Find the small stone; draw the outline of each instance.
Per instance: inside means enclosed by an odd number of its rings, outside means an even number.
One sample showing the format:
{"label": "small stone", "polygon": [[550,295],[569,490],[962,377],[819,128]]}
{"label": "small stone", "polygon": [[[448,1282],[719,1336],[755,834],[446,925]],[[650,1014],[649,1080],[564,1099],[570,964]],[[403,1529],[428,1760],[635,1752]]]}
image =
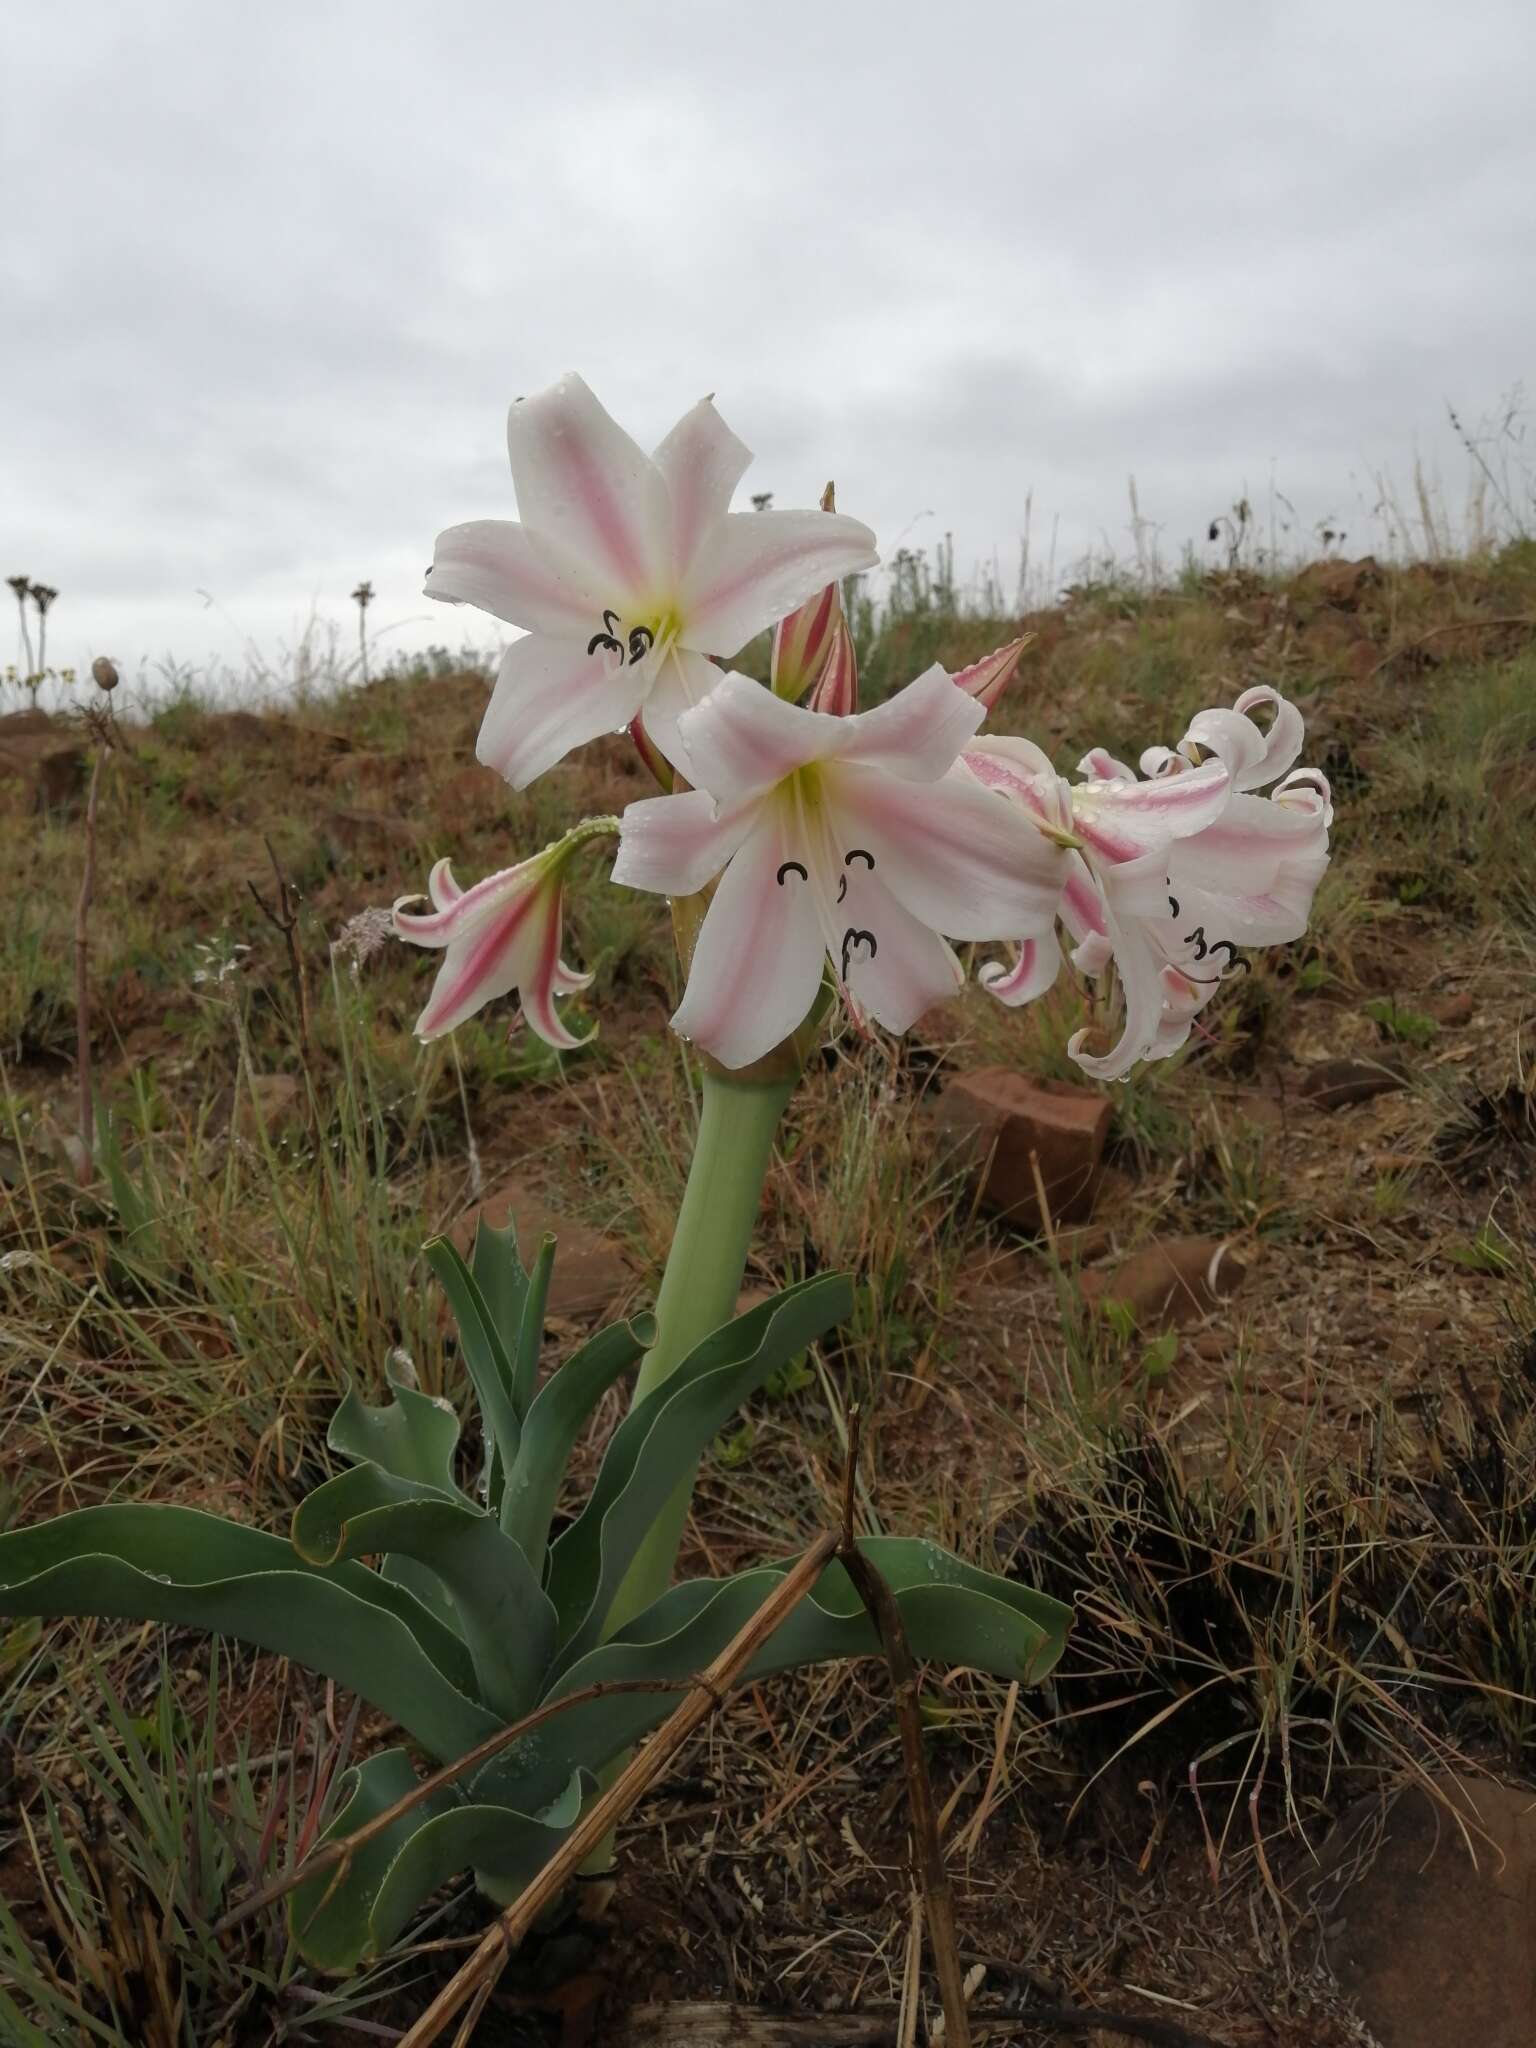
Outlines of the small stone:
{"label": "small stone", "polygon": [[606,1313],[632,1285],[632,1274],[618,1242],[577,1221],[563,1217],[551,1209],[541,1193],[518,1181],[511,1181],[468,1211],[453,1227],[450,1237],[464,1256],[470,1255],[478,1222],[483,1215],[492,1227],[515,1226],[520,1252],[525,1264],[531,1263],[546,1233],[558,1240],[546,1310],[548,1316],[584,1320]]}
{"label": "small stone", "polygon": [[1112,1112],[1109,1096],[1068,1083],[1034,1081],[1001,1066],[963,1074],[947,1084],[934,1107],[937,1125],[944,1138],[978,1178],[981,1205],[1022,1229],[1037,1230],[1044,1226],[1038,1191],[1043,1186],[1051,1224],[1086,1219],[1092,1211]]}
{"label": "small stone", "polygon": [[1341,1057],[1324,1061],[1309,1068],[1301,1083],[1301,1095],[1320,1108],[1331,1111],[1361,1103],[1382,1094],[1402,1090],[1407,1084],[1403,1065],[1394,1057],[1385,1055],[1375,1059]]}
{"label": "small stone", "polygon": [[1345,1813],[1324,1849],[1324,1876],[1314,1891],[1329,1965],[1380,2048],[1443,2048],[1450,2042],[1476,2043],[1478,2048],[1527,2048],[1536,2038],[1536,1792],[1454,1772],[1436,1779],[1437,1798],[1417,1784],[1402,1791],[1387,1810],[1373,1797]]}
{"label": "small stone", "polygon": [[1462,991],[1429,1000],[1425,1005],[1426,1012],[1442,1027],[1454,1028],[1463,1026],[1471,1022],[1475,1012],[1475,1002],[1470,992]]}
{"label": "small stone", "polygon": [[1088,1273],[1081,1282],[1084,1298],[1091,1302],[1116,1302],[1125,1306],[1142,1332],[1173,1328],[1198,1320],[1238,1288],[1248,1269],[1225,1242],[1203,1237],[1167,1239],[1138,1251],[1113,1272]]}

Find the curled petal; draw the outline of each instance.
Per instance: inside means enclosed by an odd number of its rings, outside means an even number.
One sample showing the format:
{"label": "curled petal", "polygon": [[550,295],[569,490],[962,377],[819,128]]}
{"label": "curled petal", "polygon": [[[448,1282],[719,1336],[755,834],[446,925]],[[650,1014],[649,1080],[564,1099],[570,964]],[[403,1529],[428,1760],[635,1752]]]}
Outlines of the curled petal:
{"label": "curled petal", "polygon": [[704,888],[735,854],[753,825],[758,805],[751,800],[723,813],[708,793],[696,790],[674,795],[640,799],[628,805],[621,819],[619,848],[611,878],[621,885],[673,896],[691,895]]}
{"label": "curled petal", "polygon": [[683,643],[700,652],[728,656],[831,582],[874,566],[878,558],[871,530],[845,515],[815,511],[767,511],[727,515],[707,533],[691,563],[683,567],[679,601]]}
{"label": "curled petal", "polygon": [[770,1051],[802,1023],[819,987],[826,947],[816,902],[804,874],[786,866],[802,851],[788,841],[785,806],[764,806],[750,835],[729,863],[711,901],[695,947],[684,998],[671,1023],[681,1035],[704,1048],[729,1069],[741,1068]]}
{"label": "curled petal", "polygon": [[576,747],[602,733],[624,729],[639,710],[650,680],[640,668],[614,666],[602,652],[590,653],[582,643],[533,635],[515,642],[504,654],[477,741],[477,757],[520,790]]}
{"label": "curled petal", "polygon": [[1100,860],[1122,863],[1201,831],[1221,817],[1231,798],[1232,777],[1224,760],[1214,759],[1199,767],[1153,779],[1086,783],[1071,790],[1073,829]]}
{"label": "curled petal", "polygon": [[528,631],[587,640],[605,601],[576,564],[565,562],[553,546],[515,521],[482,520],[451,527],[439,535],[424,594],[442,601],[468,604]]}
{"label": "curled petal", "polygon": [[[1254,721],[1233,710],[1208,710],[1195,714],[1178,751],[1188,760],[1197,760],[1202,751],[1216,754],[1226,765],[1234,788],[1247,789],[1263,778],[1263,766],[1268,744]],[[1148,756],[1143,756],[1143,768],[1147,766]]]}
{"label": "curled petal", "polygon": [[1261,787],[1275,781],[1293,766],[1299,755],[1305,738],[1304,720],[1299,709],[1270,686],[1256,685],[1243,692],[1234,702],[1233,711],[1247,716],[1260,707],[1271,709],[1273,717],[1265,738],[1264,754],[1249,778],[1236,785],[1241,789]]}
{"label": "curled petal", "polygon": [[[1078,762],[1078,773],[1086,778],[1100,780],[1135,781],[1135,771],[1102,748],[1093,748]],[[1146,756],[1142,759],[1144,768]]]}
{"label": "curled petal", "polygon": [[954,938],[991,939],[1038,935],[1052,926],[1064,874],[1064,851],[1036,829],[1026,815],[958,776],[927,784],[902,781],[867,768],[841,764],[827,774],[839,856],[848,862],[854,849],[865,850],[873,872],[906,908],[932,929]]}
{"label": "curled petal", "polygon": [[951,676],[937,663],[876,708],[848,718],[839,750],[843,759],[909,781],[933,783],[950,771],[966,742],[974,736],[985,715],[982,705],[954,688]]}
{"label": "curled petal", "polygon": [[705,397],[677,422],[654,452],[654,463],[666,482],[670,493],[672,560],[679,566],[691,560],[703,537],[716,522],[726,516],[734,489],[752,460],[752,454],[721,419],[711,398]]}
{"label": "curled petal", "polygon": [[988,962],[981,967],[978,978],[982,986],[1006,1005],[1012,1007],[1022,1006],[1047,992],[1057,980],[1061,965],[1061,948],[1052,930],[1022,942],[1016,962],[1011,968],[1000,962]]}
{"label": "curled petal", "polygon": [[1022,655],[1034,638],[1034,634],[1025,634],[980,660],[954,673],[953,681],[956,686],[980,703],[988,713],[993,708],[1017,672]]}
{"label": "curled petal", "polygon": [[667,584],[671,507],[667,484],[655,463],[613,420],[580,377],[571,372],[544,392],[516,401],[508,416],[508,448],[522,521],[550,540],[605,592],[601,602],[626,614],[643,612],[656,591]]}
{"label": "curled petal", "polygon": [[1269,887],[1286,861],[1326,856],[1328,830],[1313,793],[1313,802],[1285,803],[1254,795],[1234,795],[1220,817],[1193,836],[1175,841],[1166,851],[1169,879],[1176,896],[1182,884],[1193,887],[1206,886],[1217,876],[1224,891],[1262,891]]}
{"label": "curled petal", "polygon": [[1110,867],[1103,876],[1101,898],[1124,1008],[1121,1036],[1109,1053],[1096,1056],[1085,1049],[1090,1033],[1086,1028],[1074,1034],[1068,1045],[1069,1055],[1093,1078],[1107,1080],[1122,1078],[1142,1059],[1153,1055],[1162,1014],[1161,962],[1147,926],[1158,905],[1166,912],[1164,878],[1159,854],[1150,854],[1137,861]]}

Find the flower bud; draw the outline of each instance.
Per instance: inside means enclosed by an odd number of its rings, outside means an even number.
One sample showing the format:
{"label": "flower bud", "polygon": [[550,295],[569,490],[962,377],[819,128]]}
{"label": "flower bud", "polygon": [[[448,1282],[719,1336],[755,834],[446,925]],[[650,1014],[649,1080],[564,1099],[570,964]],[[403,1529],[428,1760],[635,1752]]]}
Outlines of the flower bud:
{"label": "flower bud", "polygon": [[[818,687],[843,616],[839,585],[833,582],[775,625],[772,639],[770,683],[775,695],[796,703]],[[821,500],[821,511],[835,512],[835,488],[829,481]]]}
{"label": "flower bud", "polygon": [[988,712],[992,709],[1015,674],[1024,651],[1034,639],[1034,634],[1026,634],[953,675],[955,684],[982,704]]}
{"label": "flower bud", "polygon": [[114,663],[108,657],[100,656],[93,661],[91,672],[95,682],[104,692],[110,692],[118,686],[120,678]]}
{"label": "flower bud", "polygon": [[839,612],[835,636],[824,666],[808,701],[807,708],[827,715],[850,716],[858,710],[858,680],[856,650],[845,617]]}

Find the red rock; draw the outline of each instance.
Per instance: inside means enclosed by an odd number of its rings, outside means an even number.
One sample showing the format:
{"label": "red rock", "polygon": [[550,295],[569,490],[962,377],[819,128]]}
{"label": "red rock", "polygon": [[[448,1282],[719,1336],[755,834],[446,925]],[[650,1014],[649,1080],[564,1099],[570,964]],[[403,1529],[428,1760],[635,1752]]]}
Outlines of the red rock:
{"label": "red rock", "polygon": [[63,807],[76,799],[83,788],[88,750],[84,736],[40,711],[24,710],[0,718],[0,800],[20,794],[26,809],[44,811]]}
{"label": "red rock", "polygon": [[1038,1186],[1043,1185],[1051,1223],[1080,1220],[1091,1214],[1112,1113],[1109,1096],[1068,1083],[1033,1081],[1006,1068],[993,1067],[962,1075],[947,1084],[934,1107],[939,1130],[978,1178],[981,1205],[1025,1230],[1043,1227]]}
{"label": "red rock", "polygon": [[1084,1298],[1092,1302],[1120,1302],[1130,1311],[1138,1328],[1144,1331],[1172,1328],[1195,1321],[1212,1311],[1219,1300],[1233,1294],[1246,1274],[1246,1266],[1223,1241],[1200,1237],[1167,1239],[1139,1251],[1112,1272],[1086,1274],[1081,1283]]}
{"label": "red rock", "polygon": [[1375,557],[1367,556],[1356,560],[1325,559],[1309,564],[1296,578],[1296,591],[1343,610],[1355,610],[1365,592],[1383,582],[1383,573]]}
{"label": "red rock", "polygon": [[631,1286],[633,1277],[619,1243],[586,1225],[560,1215],[550,1207],[542,1193],[518,1181],[511,1181],[466,1212],[451,1229],[452,1240],[467,1258],[473,1244],[476,1227],[482,1214],[497,1229],[515,1224],[521,1254],[526,1264],[534,1257],[546,1232],[555,1236],[557,1244],[547,1308],[549,1316],[582,1319],[605,1314]]}
{"label": "red rock", "polygon": [[1329,1964],[1380,2048],[1445,2048],[1445,2043],[1476,2043],[1478,2048],[1527,2048],[1536,2038],[1536,1792],[1462,1774],[1448,1774],[1436,1780],[1437,1799],[1415,1784],[1385,1809],[1372,1797],[1346,1812],[1324,1850],[1324,1874],[1315,1891]]}

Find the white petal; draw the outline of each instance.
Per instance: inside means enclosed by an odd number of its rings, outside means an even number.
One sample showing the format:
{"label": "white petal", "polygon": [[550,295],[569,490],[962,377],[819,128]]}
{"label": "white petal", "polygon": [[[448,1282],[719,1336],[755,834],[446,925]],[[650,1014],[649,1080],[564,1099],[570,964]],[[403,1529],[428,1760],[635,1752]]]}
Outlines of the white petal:
{"label": "white petal", "polygon": [[1248,788],[1263,779],[1262,766],[1267,750],[1267,740],[1253,721],[1232,710],[1214,709],[1198,712],[1191,721],[1178,751],[1190,759],[1196,746],[1214,752],[1227,764],[1235,788]]}
{"label": "white petal", "polygon": [[601,624],[602,599],[577,566],[563,560],[556,551],[516,521],[482,520],[451,527],[439,535],[424,594],[436,599],[472,605],[512,624],[531,631],[586,640]]}
{"label": "white petal", "polygon": [[965,743],[975,735],[986,715],[986,707],[957,687],[948,672],[936,664],[879,706],[849,718],[841,758],[913,781],[934,782],[954,765]]}
{"label": "white petal", "polygon": [[680,419],[656,449],[654,461],[670,489],[673,560],[680,567],[691,561],[706,533],[727,515],[732,495],[753,456],[721,419],[710,398],[705,398]]}
{"label": "white petal", "polygon": [[771,511],[729,514],[708,532],[684,574],[679,595],[680,639],[699,652],[728,656],[829,583],[874,566],[878,559],[872,532],[860,522],[834,512]]}
{"label": "white petal", "polygon": [[514,403],[508,417],[509,454],[522,522],[555,545],[603,593],[602,602],[629,618],[647,611],[671,584],[669,497],[663,476],[643,450],[613,421],[580,377],[570,373],[546,391]]}
{"label": "white petal", "polygon": [[1217,758],[1200,767],[1145,780],[1090,782],[1071,789],[1072,827],[1100,859],[1115,862],[1132,860],[1182,837],[1198,833],[1222,817],[1232,797],[1231,773],[1225,762]]}
{"label": "white petal", "polygon": [[1268,887],[1285,861],[1326,854],[1328,830],[1315,806],[1296,806],[1253,795],[1233,796],[1220,817],[1195,836],[1174,842],[1168,849],[1169,872],[1176,895],[1180,885],[1201,886],[1218,877],[1223,888],[1261,892]]}
{"label": "white petal", "polygon": [[904,1032],[935,1004],[952,998],[963,985],[964,973],[950,948],[931,928],[907,911],[876,875],[864,874],[857,880],[841,907],[849,921],[840,938],[839,970],[854,1001],[891,1032]]}
{"label": "white petal", "polygon": [[672,1021],[677,1032],[703,1047],[728,1068],[739,1068],[768,1052],[798,1027],[809,1011],[820,981],[826,945],[812,893],[804,876],[785,867],[790,860],[805,864],[786,832],[786,807],[765,808],[755,828],[727,867],[708,909],[696,946],[684,998]]}
{"label": "white petal", "polygon": [[911,912],[931,928],[955,938],[1016,939],[1039,934],[1052,926],[1065,872],[1064,851],[1039,832],[1024,812],[996,795],[957,777],[921,785],[839,762],[825,770],[838,853],[848,874],[864,863],[855,857],[861,852],[873,862],[873,872]]}
{"label": "white petal", "polygon": [[736,852],[755,821],[758,805],[753,799],[722,814],[714,799],[701,789],[685,793],[641,799],[629,804],[622,815],[619,847],[612,871],[612,881],[621,885],[668,895],[690,895],[702,889]]}
{"label": "white petal", "polygon": [[696,787],[705,790],[724,805],[733,805],[766,792],[801,766],[835,753],[850,722],[815,713],[789,704],[749,677],[733,672],[720,678],[707,697],[676,720],[677,763]]}
{"label": "white petal", "polygon": [[[1107,1080],[1121,1078],[1150,1053],[1157,1040],[1162,1011],[1161,960],[1148,929],[1147,905],[1163,895],[1159,856],[1153,853],[1140,860],[1110,867],[1101,876],[1107,930],[1120,985],[1124,1011],[1121,1037],[1109,1053],[1098,1057],[1082,1050],[1089,1031],[1075,1033],[1067,1046],[1070,1057],[1091,1077]],[[1166,916],[1166,898],[1161,906]]]}
{"label": "white petal", "polygon": [[978,976],[980,983],[1007,1006],[1014,1007],[1028,1003],[1048,991],[1058,978],[1061,964],[1061,949],[1055,933],[1051,931],[1022,942],[1016,962],[1010,967],[1000,961],[983,964]]}
{"label": "white petal", "polygon": [[645,710],[646,731],[657,749],[673,766],[689,773],[677,727],[678,718],[712,693],[724,680],[724,672],[705,656],[673,643],[668,646],[656,667]]}
{"label": "white petal", "polygon": [[1135,781],[1134,771],[1102,748],[1093,748],[1078,762],[1078,773],[1086,778],[1101,780],[1114,780]]}
{"label": "white petal", "polygon": [[477,742],[477,759],[502,774],[513,787],[521,789],[574,748],[603,733],[625,728],[640,707],[648,679],[641,669],[611,666],[612,656],[588,654],[585,644],[539,636],[519,640],[505,652]]}

